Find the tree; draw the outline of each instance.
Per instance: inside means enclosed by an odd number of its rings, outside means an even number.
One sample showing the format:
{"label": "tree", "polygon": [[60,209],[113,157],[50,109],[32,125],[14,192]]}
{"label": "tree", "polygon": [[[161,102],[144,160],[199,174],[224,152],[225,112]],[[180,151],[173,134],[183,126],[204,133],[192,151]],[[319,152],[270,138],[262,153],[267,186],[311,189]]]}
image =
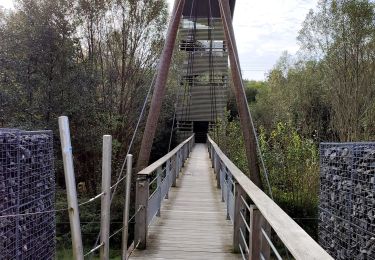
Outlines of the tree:
{"label": "tree", "polygon": [[299,38],[303,48],[320,61],[323,74],[322,81],[329,92],[332,112],[332,125],[341,141],[348,141],[368,139],[375,132],[374,121],[375,75],[375,26],[374,22],[375,16],[375,4],[367,0],[325,0],[320,2],[316,12],[310,11],[300,32]]}
{"label": "tree", "polygon": [[[115,167],[127,150],[137,120],[157,64],[160,49],[163,43],[167,16],[167,6],[164,0],[151,1],[111,0],[92,1],[76,0],[72,1],[60,0],[18,0],[14,11],[8,12],[0,11],[0,111],[0,123],[2,127],[12,127],[34,129],[54,129],[57,141],[57,116],[68,115],[70,120],[75,159],[77,182],[84,181],[89,192],[94,194],[98,188],[101,154],[101,135],[111,133],[114,137],[114,163]],[[57,162],[59,183],[63,184],[61,164]],[[133,149],[137,150],[137,138]]]}

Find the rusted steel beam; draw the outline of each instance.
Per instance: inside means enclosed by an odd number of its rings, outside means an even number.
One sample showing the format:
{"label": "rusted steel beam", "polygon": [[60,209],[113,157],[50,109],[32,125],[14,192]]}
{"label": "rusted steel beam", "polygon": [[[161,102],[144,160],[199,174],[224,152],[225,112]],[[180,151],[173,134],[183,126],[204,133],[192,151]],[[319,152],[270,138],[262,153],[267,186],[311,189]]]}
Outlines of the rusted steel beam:
{"label": "rusted steel beam", "polygon": [[157,75],[155,82],[154,90],[148,115],[145,129],[143,135],[141,146],[137,161],[137,171],[139,171],[147,166],[149,159],[157,125],[160,113],[162,103],[165,93],[167,80],[173,52],[180,20],[184,6],[185,0],[175,0],[174,6],[165,41],[164,47],[160,58]]}
{"label": "rusted steel beam", "polygon": [[260,174],[259,164],[257,156],[256,134],[252,126],[252,121],[242,79],[236,43],[233,29],[231,13],[229,2],[229,0],[218,0],[220,7],[222,21],[223,23],[225,36],[228,48],[231,71],[233,82],[233,89],[235,96],[240,118],[241,127],[244,139],[249,172],[250,174],[250,178],[258,187],[262,189],[262,184]]}

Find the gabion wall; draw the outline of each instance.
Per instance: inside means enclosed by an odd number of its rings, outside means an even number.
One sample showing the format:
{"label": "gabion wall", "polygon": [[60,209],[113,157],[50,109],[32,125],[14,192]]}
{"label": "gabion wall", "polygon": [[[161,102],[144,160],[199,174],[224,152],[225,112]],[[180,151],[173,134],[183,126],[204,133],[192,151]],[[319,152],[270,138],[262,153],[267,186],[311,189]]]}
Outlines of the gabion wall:
{"label": "gabion wall", "polygon": [[319,231],[319,241],[322,247],[326,249],[335,259],[375,259],[375,143],[322,143],[320,146],[320,182]]}
{"label": "gabion wall", "polygon": [[[53,140],[51,131],[29,132],[12,129],[0,129],[0,248],[0,259],[53,259],[55,252],[55,223],[54,204],[55,184],[53,166]],[[52,212],[40,214],[31,214],[38,212],[44,212],[47,211],[53,211]]]}

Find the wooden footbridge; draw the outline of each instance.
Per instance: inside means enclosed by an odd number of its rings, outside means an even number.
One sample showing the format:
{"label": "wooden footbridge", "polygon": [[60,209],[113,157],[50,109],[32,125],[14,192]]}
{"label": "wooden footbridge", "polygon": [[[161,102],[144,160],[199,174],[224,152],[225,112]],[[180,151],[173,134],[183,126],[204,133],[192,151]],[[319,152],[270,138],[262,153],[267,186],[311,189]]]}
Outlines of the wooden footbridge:
{"label": "wooden footbridge", "polygon": [[[211,165],[206,145],[202,144],[198,144],[193,147],[190,155],[181,171],[177,174],[176,185],[169,190],[168,199],[164,199],[158,217],[150,218],[149,234],[147,238],[147,246],[146,250],[138,250],[133,253],[131,259],[228,259],[239,259],[239,256],[233,254],[232,245],[232,223],[226,219],[226,211],[225,204],[221,202],[221,194],[220,190],[216,188],[216,182]],[[175,169],[172,167],[171,171],[167,174],[175,179]],[[159,197],[161,190],[155,189],[155,196]],[[172,164],[176,164],[172,158]]]}
{"label": "wooden footbridge", "polygon": [[130,259],[280,259],[292,257],[296,259],[332,259],[302,228],[279,207],[228,159],[212,139],[208,137],[208,144],[195,144],[193,135],[169,153],[137,174],[136,188],[137,196],[136,208],[141,209],[136,217],[136,224],[134,244],[136,248]]}
{"label": "wooden footbridge", "polygon": [[[244,89],[232,22],[236,0],[175,0],[166,38],[153,85],[153,92],[150,107],[137,161],[134,240],[129,250],[127,240],[129,211],[125,209],[124,218],[122,258],[127,259],[130,250],[132,259],[263,259],[333,259],[314,240],[263,191],[259,165],[264,165],[257,140],[255,127],[249,109]],[[180,81],[177,85],[181,88],[175,105],[176,109],[173,120],[179,145],[160,159],[148,166],[149,159],[164,96],[173,51],[176,46],[186,57],[184,62]],[[229,75],[228,60],[230,65],[233,92],[236,99],[250,175],[249,177],[239,170],[226,156],[208,135],[224,112],[227,101]],[[103,206],[102,211],[103,218],[101,230],[100,244],[95,246],[87,255],[100,248],[101,259],[109,259],[109,210],[110,178],[110,163],[103,164],[103,174],[106,185],[102,193]],[[73,203],[76,194],[74,188],[69,198],[71,227],[73,239],[73,252],[77,259],[83,259],[82,244],[74,241],[80,241],[78,205]],[[72,171],[71,146],[68,141],[61,151],[68,154],[64,157],[64,163],[69,166],[66,172],[67,188],[76,187],[71,176]],[[129,195],[132,164],[128,162],[126,208],[129,204]],[[181,35],[177,46],[176,42],[178,31]]]}

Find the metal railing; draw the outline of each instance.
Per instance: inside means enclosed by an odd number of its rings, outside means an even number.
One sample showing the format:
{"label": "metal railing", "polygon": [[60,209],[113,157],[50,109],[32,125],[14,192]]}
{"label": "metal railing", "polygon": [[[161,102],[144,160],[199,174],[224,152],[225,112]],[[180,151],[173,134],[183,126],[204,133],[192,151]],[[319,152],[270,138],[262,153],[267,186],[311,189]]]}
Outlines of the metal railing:
{"label": "metal railing", "polygon": [[[227,211],[227,219],[230,219],[233,224],[233,247],[236,252],[240,252],[244,259],[283,259],[282,255],[286,255],[289,259],[289,252],[296,259],[334,259],[316,242],[290,217],[270,198],[261,190],[240,170],[235,166],[221,150],[215,142],[208,136],[208,149],[212,164],[217,181],[217,187],[221,189],[222,201],[226,203]],[[271,232],[275,232],[274,233],[285,247],[281,247],[271,240]]]}
{"label": "metal railing", "polygon": [[147,235],[148,231],[148,227],[156,216],[160,216],[161,205],[164,198],[168,198],[168,192],[170,188],[176,186],[176,181],[179,176],[180,171],[193,148],[195,141],[195,136],[193,134],[170,152],[138,173],[136,183],[136,208],[140,209],[139,213],[136,217],[135,236],[134,241],[138,244],[138,248],[142,249],[146,248]]}

